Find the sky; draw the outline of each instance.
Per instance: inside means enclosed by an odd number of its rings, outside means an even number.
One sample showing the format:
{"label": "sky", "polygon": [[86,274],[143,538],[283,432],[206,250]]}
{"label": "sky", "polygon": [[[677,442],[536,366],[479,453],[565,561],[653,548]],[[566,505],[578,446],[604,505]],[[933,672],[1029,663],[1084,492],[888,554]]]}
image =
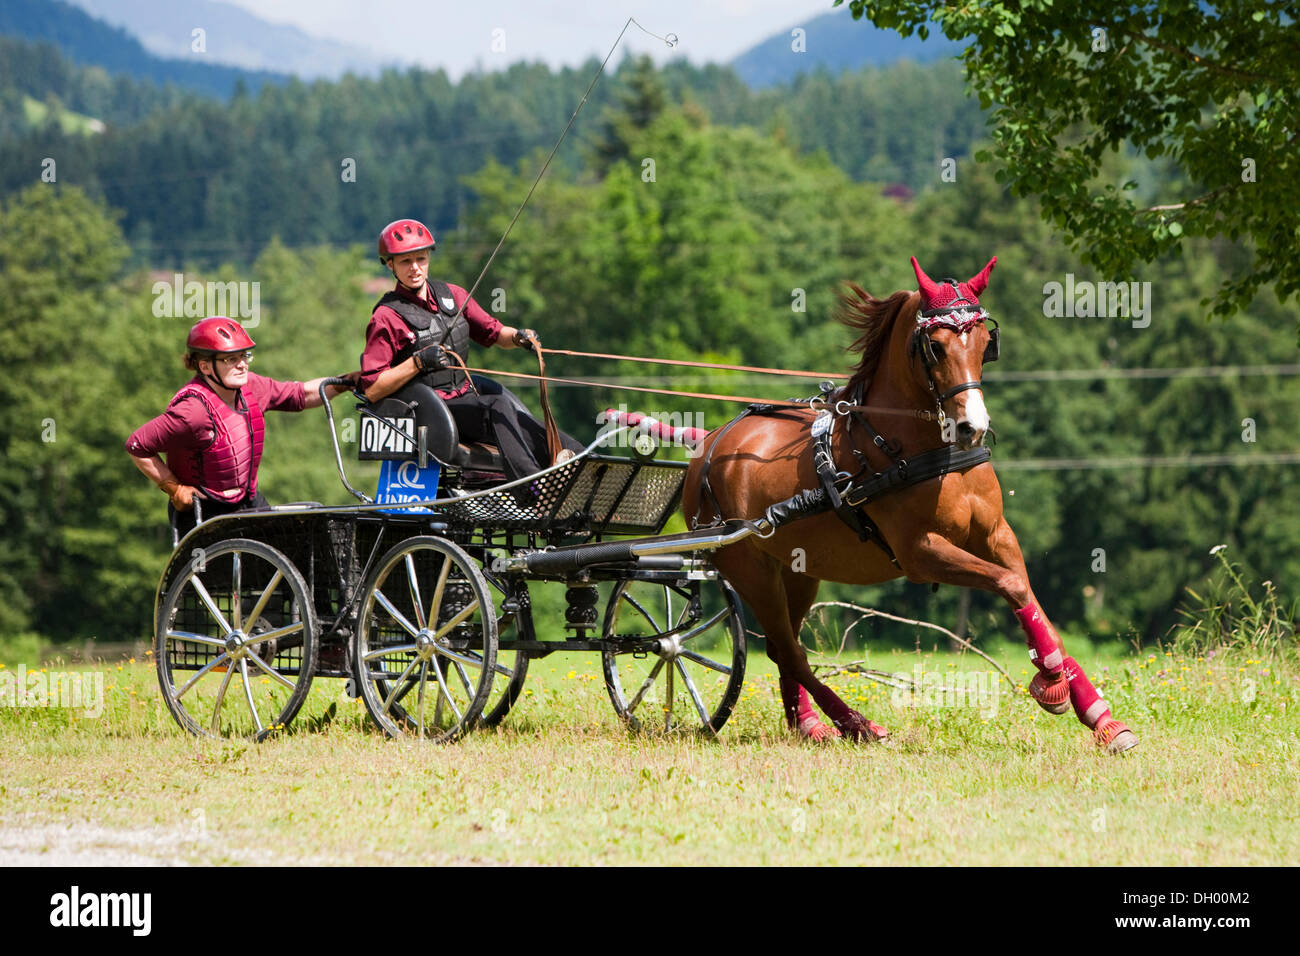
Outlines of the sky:
{"label": "sky", "polygon": [[268,21],[291,24],[308,33],[362,46],[397,59],[401,65],[441,67],[454,77],[477,67],[489,70],[520,60],[542,60],[552,66],[577,66],[593,55],[604,57],[630,15],[655,35],[677,34],[679,42],[674,49],[630,26],[614,62],[620,61],[624,52],[651,54],[659,63],[680,55],[694,63],[725,62],[772,34],[832,10],[832,0],[522,0],[433,0],[226,0]]}

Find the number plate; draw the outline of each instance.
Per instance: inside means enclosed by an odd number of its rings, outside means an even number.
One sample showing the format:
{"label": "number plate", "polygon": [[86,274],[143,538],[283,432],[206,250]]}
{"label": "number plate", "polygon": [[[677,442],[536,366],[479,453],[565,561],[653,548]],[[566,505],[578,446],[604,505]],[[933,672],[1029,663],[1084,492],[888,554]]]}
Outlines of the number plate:
{"label": "number plate", "polygon": [[833,418],[830,411],[824,409],[817,417],[812,424],[811,433],[814,438],[819,437],[831,429],[833,422]]}
{"label": "number plate", "polygon": [[360,421],[360,436],[358,456],[359,460],[399,460],[410,459],[415,456],[415,422],[414,417],[377,419],[363,414]]}

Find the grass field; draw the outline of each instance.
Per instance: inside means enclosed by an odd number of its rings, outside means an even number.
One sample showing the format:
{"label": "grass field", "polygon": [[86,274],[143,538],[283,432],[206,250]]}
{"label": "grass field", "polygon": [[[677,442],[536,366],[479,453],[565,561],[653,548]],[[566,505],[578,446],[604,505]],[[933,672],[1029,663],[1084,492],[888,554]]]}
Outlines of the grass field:
{"label": "grass field", "polygon": [[[175,725],[160,698],[150,660],[106,665],[104,713],[93,719],[73,709],[0,707],[0,863],[705,864],[1153,865],[1294,863],[1300,856],[1300,816],[1295,799],[1300,747],[1300,667],[1293,660],[1224,651],[1205,659],[1165,653],[1125,654],[1118,646],[1093,650],[1076,643],[1071,650],[1142,742],[1131,754],[1106,758],[1073,716],[1049,716],[972,655],[886,651],[869,654],[869,667],[916,676],[915,668],[1000,690],[973,700],[928,691],[914,698],[858,676],[837,676],[831,684],[894,734],[888,745],[808,745],[781,731],[774,673],[765,658],[753,655],[741,704],[717,740],[632,736],[613,715],[594,655],[556,655],[533,664],[525,697],[498,731],[481,731],[450,747],[386,740],[374,730],[361,704],[345,698],[342,681],[318,680],[305,710],[287,732],[261,745],[187,737]],[[1029,677],[1022,647],[1008,644],[993,654],[1022,685]],[[46,673],[77,669],[53,662]]]}

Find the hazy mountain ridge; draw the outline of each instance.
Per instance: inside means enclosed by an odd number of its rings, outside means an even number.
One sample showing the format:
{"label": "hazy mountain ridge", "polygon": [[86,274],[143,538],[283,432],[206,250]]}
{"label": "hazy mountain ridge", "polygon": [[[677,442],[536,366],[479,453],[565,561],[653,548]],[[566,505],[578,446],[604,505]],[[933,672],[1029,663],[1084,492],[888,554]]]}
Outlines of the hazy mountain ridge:
{"label": "hazy mountain ridge", "polygon": [[[923,63],[957,55],[962,47],[938,34],[923,42],[916,36],[904,38],[893,31],[878,29],[868,21],[853,21],[847,9],[823,14],[774,34],[731,60],[729,64],[752,88],[762,88],[792,81],[799,75],[823,68],[833,73],[869,66],[888,66],[903,59]],[[801,36],[794,33],[796,29],[804,31]]]}
{"label": "hazy mountain ridge", "polygon": [[375,75],[383,68],[397,65],[375,52],[353,45],[311,35],[294,26],[269,22],[239,7],[211,0],[69,0],[90,15],[125,30],[137,37],[145,48],[159,57],[183,59],[191,56],[192,30],[203,28],[208,56],[215,62],[244,69],[294,74],[305,79],[338,78],[348,72]]}
{"label": "hazy mountain ridge", "polygon": [[161,85],[169,83],[206,94],[229,97],[241,81],[247,88],[254,89],[267,82],[286,82],[286,76],[265,71],[243,70],[200,59],[201,54],[192,54],[189,61],[164,59],[148,52],[138,40],[123,29],[112,26],[61,0],[6,0],[0,7],[0,34],[19,38],[30,42],[51,44],[69,59],[81,65],[98,66],[113,74],[124,74]]}

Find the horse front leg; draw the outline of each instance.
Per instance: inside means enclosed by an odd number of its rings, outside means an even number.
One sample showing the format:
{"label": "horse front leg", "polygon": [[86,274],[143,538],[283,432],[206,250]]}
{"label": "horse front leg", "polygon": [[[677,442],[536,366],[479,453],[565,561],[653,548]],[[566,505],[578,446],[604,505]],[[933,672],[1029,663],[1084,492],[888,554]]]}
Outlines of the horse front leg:
{"label": "horse front leg", "polygon": [[1028,690],[1038,704],[1053,714],[1062,714],[1072,706],[1078,719],[1093,732],[1095,741],[1113,755],[1137,746],[1137,737],[1122,723],[1112,717],[1108,703],[1099,694],[1080,665],[1066,653],[1062,642],[1032,591],[1018,543],[1009,525],[1002,520],[989,542],[990,561],[962,549],[938,534],[930,534],[899,558],[909,578],[975,587],[998,594],[1009,604],[1026,635],[1030,658],[1038,671]]}

